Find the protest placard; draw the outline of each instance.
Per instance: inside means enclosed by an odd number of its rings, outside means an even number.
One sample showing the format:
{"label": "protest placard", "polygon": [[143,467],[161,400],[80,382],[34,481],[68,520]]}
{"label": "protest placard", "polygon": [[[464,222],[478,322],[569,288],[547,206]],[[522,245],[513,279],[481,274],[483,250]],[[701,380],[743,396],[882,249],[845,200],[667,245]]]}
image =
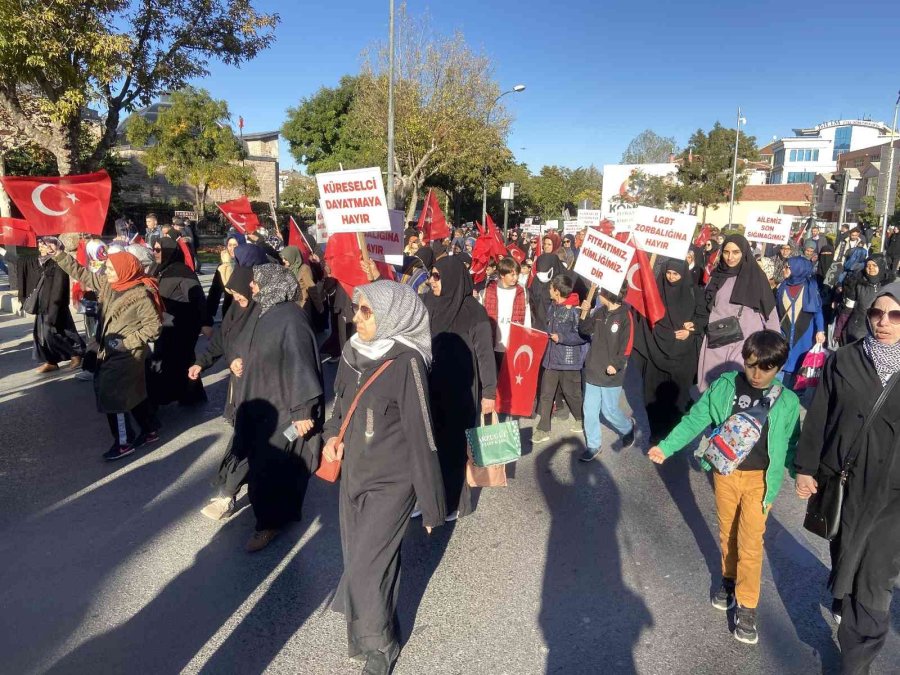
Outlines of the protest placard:
{"label": "protest placard", "polygon": [[602,219],[602,211],[599,209],[579,209],[577,213],[577,221],[580,229],[587,227],[592,228],[596,228]]}
{"label": "protest placard", "polygon": [[792,217],[784,214],[754,212],[749,214],[745,226],[745,238],[751,242],[759,242],[765,244],[781,244],[787,242],[790,236]]}
{"label": "protest placard", "polygon": [[635,221],[636,209],[623,209],[613,212],[608,219],[614,223],[614,229],[616,233],[625,232],[631,232]]}
{"label": "protest placard", "polygon": [[558,231],[559,227],[559,220],[547,220],[541,227],[541,233],[552,231]]}
{"label": "protest placard", "polygon": [[405,212],[401,210],[388,210],[391,224],[391,231],[366,232],[364,236],[369,256],[372,260],[384,262],[393,265],[403,266],[403,236],[405,221]]}
{"label": "protest placard", "polygon": [[563,223],[563,234],[575,234],[585,228],[580,225],[578,220],[564,220]]}
{"label": "protest placard", "polygon": [[316,178],[320,197],[320,206],[329,235],[340,233],[381,231],[391,231],[380,167],[368,168],[317,174]]}
{"label": "protest placard", "polygon": [[695,216],[641,206],[636,209],[632,229],[633,235],[638,246],[648,253],[662,255],[681,260],[685,258],[689,249],[697,220]]}
{"label": "protest placard", "polygon": [[533,223],[533,217],[527,217],[526,219],[525,217],[524,224],[526,226],[531,226]]}
{"label": "protest placard", "polygon": [[328,234],[324,219],[320,208],[316,208],[315,214],[316,218],[315,227],[315,236],[318,243],[323,244],[327,243],[328,238]]}
{"label": "protest placard", "polygon": [[595,229],[588,229],[573,270],[587,281],[618,295],[621,290],[634,255],[635,249],[630,245],[610,237]]}

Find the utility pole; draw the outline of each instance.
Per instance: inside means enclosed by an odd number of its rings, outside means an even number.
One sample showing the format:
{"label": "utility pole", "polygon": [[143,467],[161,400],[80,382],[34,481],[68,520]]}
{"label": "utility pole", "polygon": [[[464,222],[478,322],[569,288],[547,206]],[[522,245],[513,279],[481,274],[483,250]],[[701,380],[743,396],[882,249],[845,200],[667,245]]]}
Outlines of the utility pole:
{"label": "utility pole", "polygon": [[846,168],[842,172],[843,179],[842,182],[842,192],[840,210],[838,217],[838,235],[840,231],[840,228],[844,221],[846,210],[846,205],[849,188],[849,175]]}
{"label": "utility pole", "polygon": [[733,210],[735,198],[736,182],[736,169],[737,165],[740,130],[742,121],[746,124],[746,120],[741,116],[741,109],[739,106],[737,113],[737,120],[734,153],[732,178],[730,199],[728,224],[729,226],[733,225]]}
{"label": "utility pole", "polygon": [[887,173],[887,181],[885,185],[885,192],[882,218],[881,239],[882,253],[886,248],[886,232],[890,199],[890,195],[893,184],[894,139],[896,132],[898,117],[898,110],[900,110],[900,92],[898,92],[898,98],[895,107],[891,130],[889,158]]}
{"label": "utility pole", "polygon": [[389,83],[388,90],[387,163],[387,184],[386,196],[388,209],[395,209],[394,184],[394,63],[395,59],[394,52],[394,0],[389,0]]}

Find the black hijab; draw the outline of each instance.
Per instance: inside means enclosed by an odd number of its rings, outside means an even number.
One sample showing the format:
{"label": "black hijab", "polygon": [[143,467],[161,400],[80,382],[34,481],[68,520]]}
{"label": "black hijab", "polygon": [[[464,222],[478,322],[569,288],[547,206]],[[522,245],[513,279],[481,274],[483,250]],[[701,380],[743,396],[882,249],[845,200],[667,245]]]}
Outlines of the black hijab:
{"label": "black hijab", "polygon": [[434,251],[430,246],[421,246],[417,251],[414,257],[418,258],[422,263],[429,272],[433,265],[435,256]]}
{"label": "black hijab", "polygon": [[[682,329],[685,323],[692,319],[695,308],[695,300],[693,292],[693,282],[686,262],[674,259],[668,259],[657,278],[657,285],[666,310],[665,316],[659,323],[673,331]],[[667,280],[666,273],[671,270],[678,273],[681,277],[678,282],[672,283]]]}
{"label": "black hijab", "polygon": [[426,295],[423,299],[429,311],[431,325],[432,337],[445,332],[450,332],[467,299],[475,301],[472,294],[474,289],[471,277],[468,271],[457,256],[447,256],[434,263],[433,269],[437,270],[441,276],[441,295],[437,296],[433,294]]}
{"label": "black hijab", "polygon": [[171,277],[195,278],[196,276],[192,270],[185,264],[184,254],[182,249],[177,240],[167,236],[163,236],[157,241],[161,249],[160,261],[151,271],[153,276],[160,278],[164,276]]}
{"label": "black hijab", "polygon": [[[728,278],[735,277],[730,303],[748,307],[759,312],[766,318],[770,315],[775,306],[774,294],[763,271],[755,259],[749,243],[742,235],[733,234],[726,237],[722,245],[722,254],[706,288],[707,306],[711,308],[718,291],[724,284]],[[729,267],[724,260],[724,249],[729,243],[734,244],[740,249],[742,256],[740,262],[734,267]]]}
{"label": "black hijab", "polygon": [[228,281],[225,286],[226,289],[236,292],[248,300],[252,300],[252,292],[249,284],[253,281],[253,269],[249,267],[245,267],[236,265]]}
{"label": "black hijab", "polygon": [[825,243],[819,251],[816,266],[816,273],[820,280],[824,279],[826,277],[834,259],[835,251],[833,245]]}

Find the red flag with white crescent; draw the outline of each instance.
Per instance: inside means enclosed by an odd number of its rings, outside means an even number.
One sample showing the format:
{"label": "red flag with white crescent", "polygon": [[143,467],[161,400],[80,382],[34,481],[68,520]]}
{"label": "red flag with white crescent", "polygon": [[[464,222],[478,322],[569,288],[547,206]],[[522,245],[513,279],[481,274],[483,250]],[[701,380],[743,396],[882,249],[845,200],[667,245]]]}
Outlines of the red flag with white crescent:
{"label": "red flag with white crescent", "polygon": [[537,395],[537,390],[540,367],[549,337],[547,333],[515,323],[511,323],[507,350],[504,355],[498,374],[495,407],[498,412],[531,417]]}
{"label": "red flag with white crescent", "polygon": [[694,245],[701,248],[711,239],[712,231],[712,227],[708,224],[704,224],[698,234],[694,241]]}
{"label": "red flag with white crescent", "polygon": [[[324,259],[330,270],[330,276],[336,279],[348,295],[352,298],[354,288],[371,282],[361,266],[362,255],[356,233],[337,233],[331,235],[325,248]],[[395,280],[394,269],[384,262],[374,261],[382,279]]]}
{"label": "red flag with white crescent", "polygon": [[[626,276],[627,290],[625,301],[646,318],[652,326],[665,316],[665,306],[660,296],[653,270],[646,253],[640,247],[635,247],[635,254]],[[615,236],[619,240],[634,245],[631,234],[622,232]]]}
{"label": "red flag with white crescent", "polygon": [[242,234],[248,234],[253,232],[260,227],[259,219],[252,210],[249,200],[245,195],[238,198],[217,204],[217,206],[231,224]]}
{"label": "red flag with white crescent", "polygon": [[436,196],[433,190],[430,189],[422,209],[417,226],[422,234],[422,239],[423,243],[428,243],[435,240],[439,241],[450,236],[450,231],[444,215],[440,207]]}
{"label": "red flag with white crescent", "polygon": [[105,223],[112,188],[110,176],[105,170],[90,174],[50,177],[27,177],[9,176],[0,178],[4,189],[15,204],[36,235],[40,236],[82,232],[101,234]]}

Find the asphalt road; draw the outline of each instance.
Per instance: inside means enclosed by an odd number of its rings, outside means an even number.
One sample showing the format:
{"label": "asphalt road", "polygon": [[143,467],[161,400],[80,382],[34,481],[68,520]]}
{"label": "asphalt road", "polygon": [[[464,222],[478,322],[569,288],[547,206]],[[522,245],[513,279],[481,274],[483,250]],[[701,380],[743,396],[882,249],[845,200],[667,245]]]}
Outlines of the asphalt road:
{"label": "asphalt road", "polygon": [[[15,675],[34,673],[356,673],[360,665],[346,658],[344,622],[327,607],[341,571],[336,487],[313,480],[302,521],[255,556],[242,551],[254,523],[244,496],[241,511],[222,526],[199,515],[211,493],[209,481],[224,451],[229,431],[219,416],[224,398],[225,372],[216,371],[205,379],[211,402],[200,409],[165,408],[161,444],[114,464],[99,458],[109,444],[108,425],[95,410],[91,384],[74,380],[70,372],[38,377],[31,359],[31,321],[0,314],[0,672]],[[406,642],[396,674],[611,673],[832,673],[839,657],[834,628],[826,608],[827,549],[801,528],[803,508],[787,481],[768,523],[758,646],[741,645],[730,636],[729,618],[709,605],[710,587],[718,581],[717,531],[710,483],[686,451],[658,468],[645,459],[646,422],[635,377],[629,377],[625,393],[641,425],[637,447],[620,452],[614,433],[605,428],[603,458],[587,465],[576,461],[581,445],[565,423],[554,422],[553,440],[532,450],[530,422],[524,423],[524,458],[510,469],[510,487],[483,490],[474,515],[428,535],[414,520],[404,543],[399,615]],[[893,630],[873,673],[900,671],[900,602],[893,603]]]}

